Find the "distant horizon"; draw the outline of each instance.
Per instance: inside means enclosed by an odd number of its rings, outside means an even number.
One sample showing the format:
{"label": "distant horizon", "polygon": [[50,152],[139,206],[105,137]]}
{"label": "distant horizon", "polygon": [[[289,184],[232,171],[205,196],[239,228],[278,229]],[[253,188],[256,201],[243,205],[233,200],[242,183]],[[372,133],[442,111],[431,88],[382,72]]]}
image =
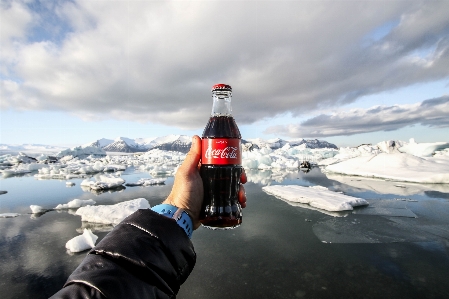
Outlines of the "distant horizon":
{"label": "distant horizon", "polygon": [[[88,144],[103,139],[109,140],[113,142],[120,138],[124,138],[133,140],[142,139],[152,140],[172,135],[177,136],[185,136],[190,137],[189,135],[181,134],[170,134],[162,136],[154,137],[139,137],[133,138],[125,136],[120,136],[113,138],[101,137],[94,140],[89,141],[78,144],[78,143],[69,144],[47,143],[0,143],[0,146],[48,146],[58,148],[71,148]],[[443,140],[423,142],[412,137],[406,140],[396,138],[396,139],[393,138],[381,140],[377,142],[363,142],[358,144],[350,145],[342,145],[328,140],[332,138],[283,138],[279,137],[271,138],[265,138],[258,137],[254,138],[241,138],[248,141],[256,139],[261,139],[267,141],[277,139],[288,141],[294,141],[303,139],[306,140],[314,140],[325,141],[335,145],[339,148],[344,147],[356,147],[365,144],[370,144],[375,145],[381,142],[386,141],[392,140],[397,141],[401,141],[409,143],[412,138],[418,143],[428,143],[449,142],[449,140]],[[15,150],[5,150],[0,147],[0,152],[11,151]]]}

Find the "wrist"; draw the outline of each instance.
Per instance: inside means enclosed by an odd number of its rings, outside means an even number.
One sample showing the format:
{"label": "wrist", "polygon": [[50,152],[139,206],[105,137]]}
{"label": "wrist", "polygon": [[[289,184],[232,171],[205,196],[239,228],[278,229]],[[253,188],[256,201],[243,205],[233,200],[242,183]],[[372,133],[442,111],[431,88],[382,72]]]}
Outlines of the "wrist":
{"label": "wrist", "polygon": [[170,204],[163,204],[165,203],[154,206],[150,209],[162,215],[175,220],[178,225],[182,228],[190,239],[192,235],[194,229],[192,220],[188,213],[183,209]]}

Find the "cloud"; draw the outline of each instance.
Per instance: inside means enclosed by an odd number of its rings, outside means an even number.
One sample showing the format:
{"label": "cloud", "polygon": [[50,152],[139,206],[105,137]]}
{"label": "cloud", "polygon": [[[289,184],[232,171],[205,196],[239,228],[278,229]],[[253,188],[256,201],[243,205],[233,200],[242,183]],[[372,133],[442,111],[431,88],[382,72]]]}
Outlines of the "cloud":
{"label": "cloud", "polygon": [[307,120],[299,124],[274,126],[267,128],[266,133],[270,133],[278,135],[285,135],[291,137],[312,137],[316,138],[359,134],[380,131],[392,131],[408,126],[420,124],[424,126],[443,128],[441,127],[449,127],[449,96],[442,96],[444,97],[426,100],[420,103],[407,105],[378,106],[367,109],[355,109],[330,115],[322,114]]}
{"label": "cloud", "polygon": [[[446,14],[449,8],[448,1],[394,1],[387,5],[381,1],[296,1],[117,1],[58,1],[39,10],[33,1],[17,1],[1,6],[1,14],[10,16],[11,26],[2,50],[9,55],[2,55],[0,81],[9,88],[2,90],[1,109],[66,111],[87,119],[113,118],[165,124],[185,128],[202,128],[210,110],[210,87],[217,82],[230,83],[234,89],[233,112],[240,124],[249,124],[261,119],[273,117],[289,111],[295,116],[325,107],[333,107],[356,101],[359,97],[408,86],[414,84],[449,78],[449,20]],[[53,17],[46,23],[48,12],[54,12]],[[384,30],[380,38],[371,34]]]}

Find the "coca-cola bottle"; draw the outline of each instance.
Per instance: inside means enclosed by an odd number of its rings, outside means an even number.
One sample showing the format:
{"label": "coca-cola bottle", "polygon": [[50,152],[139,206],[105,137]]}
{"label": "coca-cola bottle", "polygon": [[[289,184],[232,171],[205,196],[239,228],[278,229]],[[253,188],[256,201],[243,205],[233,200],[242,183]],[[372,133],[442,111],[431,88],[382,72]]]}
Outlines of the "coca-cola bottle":
{"label": "coca-cola bottle", "polygon": [[203,226],[214,229],[229,229],[234,228],[240,225],[242,221],[242,209],[238,199],[238,194],[241,176],[243,169],[241,165],[241,135],[236,123],[231,113],[231,103],[232,89],[230,85],[224,84],[217,84],[212,87],[212,92],[213,104],[211,116],[204,130],[202,137],[202,156],[200,172],[203,181],[204,191],[204,200],[200,216],[200,220]]}

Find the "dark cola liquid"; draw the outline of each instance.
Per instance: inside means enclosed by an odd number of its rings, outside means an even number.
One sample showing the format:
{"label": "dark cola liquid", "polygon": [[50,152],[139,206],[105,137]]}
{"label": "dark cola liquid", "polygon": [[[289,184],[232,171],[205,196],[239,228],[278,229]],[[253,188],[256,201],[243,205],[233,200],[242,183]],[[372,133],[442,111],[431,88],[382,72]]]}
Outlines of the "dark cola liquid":
{"label": "dark cola liquid", "polygon": [[[218,229],[228,229],[236,227],[240,225],[242,221],[242,209],[238,199],[238,193],[240,182],[240,178],[243,168],[239,165],[227,165],[201,164],[200,173],[203,181],[204,191],[204,200],[200,216],[200,220],[203,225],[209,228]],[[233,117],[227,116],[216,116],[211,117],[203,133],[202,138],[236,138],[240,139],[241,135]]]}

